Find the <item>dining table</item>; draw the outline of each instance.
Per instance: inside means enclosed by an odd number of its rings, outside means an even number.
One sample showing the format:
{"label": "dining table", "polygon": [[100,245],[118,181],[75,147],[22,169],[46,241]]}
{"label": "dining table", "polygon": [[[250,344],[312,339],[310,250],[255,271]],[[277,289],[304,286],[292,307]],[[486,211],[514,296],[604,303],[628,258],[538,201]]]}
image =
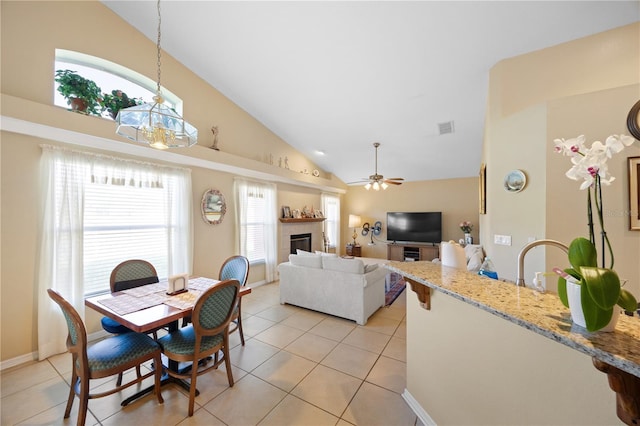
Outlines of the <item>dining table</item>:
{"label": "dining table", "polygon": [[[117,292],[96,295],[85,299],[86,306],[114,320],[135,332],[148,333],[161,327],[167,327],[169,332],[177,330],[181,319],[191,316],[193,308],[197,299],[204,291],[220,281],[215,279],[203,277],[189,278],[187,290],[176,294],[168,294],[168,280],[162,280],[158,282]],[[173,377],[165,373],[162,379],[162,384],[175,383],[189,391],[190,387],[189,382]],[[153,385],[131,396],[122,401],[121,405],[126,406],[131,402],[153,391]],[[191,367],[190,363],[184,367],[176,361],[169,359],[166,367],[175,371],[182,371]],[[251,288],[244,286],[240,288],[239,298],[251,293]]]}

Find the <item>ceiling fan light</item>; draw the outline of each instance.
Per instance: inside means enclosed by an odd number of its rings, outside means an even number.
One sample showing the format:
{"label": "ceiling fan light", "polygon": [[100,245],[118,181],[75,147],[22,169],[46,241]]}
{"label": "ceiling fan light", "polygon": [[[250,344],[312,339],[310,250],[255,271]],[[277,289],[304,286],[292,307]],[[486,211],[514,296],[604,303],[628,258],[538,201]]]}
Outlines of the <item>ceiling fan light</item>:
{"label": "ceiling fan light", "polygon": [[381,185],[382,189],[385,190],[387,189],[388,185],[387,183],[383,182]]}
{"label": "ceiling fan light", "polygon": [[373,188],[375,191],[379,191],[380,187],[379,183],[377,181],[373,183]]}
{"label": "ceiling fan light", "polygon": [[369,190],[371,187],[372,186],[371,183],[368,183],[363,187],[367,190]]}

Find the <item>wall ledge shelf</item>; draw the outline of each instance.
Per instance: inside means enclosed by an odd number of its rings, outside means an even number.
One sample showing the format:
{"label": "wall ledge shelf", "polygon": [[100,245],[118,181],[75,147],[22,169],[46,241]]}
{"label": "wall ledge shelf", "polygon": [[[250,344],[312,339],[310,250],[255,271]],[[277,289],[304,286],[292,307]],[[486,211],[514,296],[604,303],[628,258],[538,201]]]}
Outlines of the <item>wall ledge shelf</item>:
{"label": "wall ledge shelf", "polygon": [[321,222],[325,220],[327,218],[279,218],[280,222],[285,223],[293,223],[312,222]]}

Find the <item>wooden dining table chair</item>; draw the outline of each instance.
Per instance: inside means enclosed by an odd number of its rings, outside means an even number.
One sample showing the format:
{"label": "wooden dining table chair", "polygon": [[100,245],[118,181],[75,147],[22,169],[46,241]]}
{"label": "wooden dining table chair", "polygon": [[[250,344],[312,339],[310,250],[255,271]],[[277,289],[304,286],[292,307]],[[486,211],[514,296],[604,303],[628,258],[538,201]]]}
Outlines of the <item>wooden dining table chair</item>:
{"label": "wooden dining table chair", "polygon": [[[193,416],[197,377],[217,367],[224,361],[229,386],[233,387],[234,383],[229,356],[229,325],[239,298],[240,285],[237,280],[225,280],[217,283],[202,293],[196,301],[191,316],[192,324],[178,329],[158,339],[165,357],[178,362],[192,362],[190,372],[182,373],[166,368],[167,373],[173,377],[183,379],[190,379],[190,386],[188,415]],[[209,365],[201,361],[221,351],[222,357]]]}
{"label": "wooden dining table chair", "polygon": [[[112,271],[110,275],[110,289],[112,293],[159,282],[155,267],[148,261],[140,259],[131,259],[119,263]],[[101,324],[104,330],[112,334],[121,334],[131,332],[131,330],[113,319],[105,316],[101,320]],[[150,331],[150,332],[156,340],[158,328]],[[122,381],[122,374],[118,374],[117,385],[120,385]],[[141,373],[139,367],[135,370],[139,378]]]}
{"label": "wooden dining table chair", "polygon": [[[81,426],[85,424],[89,399],[98,398],[113,394],[138,383],[149,377],[154,376],[154,392],[159,403],[163,403],[163,398],[160,391],[162,372],[161,348],[159,344],[146,334],[131,332],[117,335],[103,339],[88,347],[86,329],[83,322],[75,308],[53,289],[47,289],[49,296],[61,309],[68,327],[67,347],[72,356],[72,375],[68,400],[63,418],[69,418],[75,395],[79,396],[80,402],[77,424]],[[90,393],[90,380],[103,378],[118,374],[135,367],[139,368],[141,364],[150,360],[154,362],[155,369],[146,374],[138,376],[125,384],[117,383],[115,387],[102,392]]]}

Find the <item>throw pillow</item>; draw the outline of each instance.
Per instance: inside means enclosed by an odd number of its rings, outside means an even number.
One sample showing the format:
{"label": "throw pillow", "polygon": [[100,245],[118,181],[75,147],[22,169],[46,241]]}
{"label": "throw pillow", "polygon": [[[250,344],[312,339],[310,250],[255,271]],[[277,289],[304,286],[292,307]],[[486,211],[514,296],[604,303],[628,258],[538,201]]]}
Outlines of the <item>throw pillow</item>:
{"label": "throw pillow", "polygon": [[309,256],[314,256],[315,254],[310,252],[299,249],[296,249],[296,254],[298,255]]}
{"label": "throw pillow", "polygon": [[346,259],[335,257],[321,256],[322,264],[323,269],[332,270],[340,272],[354,273],[359,274],[364,274],[364,263],[359,259]]}
{"label": "throw pillow", "polygon": [[478,272],[481,266],[484,259],[484,252],[481,245],[477,245],[467,250],[468,245],[465,249],[465,254],[469,253],[470,257],[467,260],[467,271]]}
{"label": "throw pillow", "polygon": [[483,250],[482,245],[476,244],[466,244],[464,248],[466,259],[468,263],[469,261],[474,254],[479,251],[483,254]]}
{"label": "throw pillow", "polygon": [[365,274],[375,270],[377,269],[379,265],[377,264],[367,264],[369,265],[365,265],[364,272]]}
{"label": "throw pillow", "polygon": [[322,267],[322,257],[318,255],[313,254],[307,255],[298,255],[290,254],[289,259],[292,265],[306,267],[321,269]]}

